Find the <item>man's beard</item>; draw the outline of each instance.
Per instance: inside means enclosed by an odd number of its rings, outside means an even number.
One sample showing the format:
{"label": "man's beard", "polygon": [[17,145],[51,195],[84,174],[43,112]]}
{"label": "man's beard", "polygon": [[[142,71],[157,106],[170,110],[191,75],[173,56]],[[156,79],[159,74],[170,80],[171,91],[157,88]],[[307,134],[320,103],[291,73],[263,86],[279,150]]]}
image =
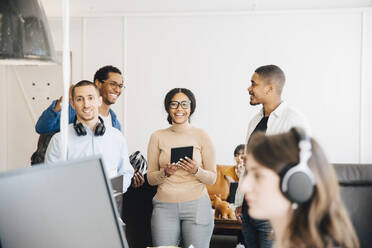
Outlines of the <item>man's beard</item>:
{"label": "man's beard", "polygon": [[251,106],[255,106],[259,104],[261,104],[257,102],[253,102],[251,97],[255,97],[251,94],[250,95],[250,104]]}
{"label": "man's beard", "polygon": [[111,105],[115,103],[111,102],[106,98],[102,98],[104,103],[107,105]]}
{"label": "man's beard", "polygon": [[91,118],[86,118],[82,116],[79,116],[80,119],[87,122],[88,121],[90,121],[94,119],[94,116],[90,117]]}

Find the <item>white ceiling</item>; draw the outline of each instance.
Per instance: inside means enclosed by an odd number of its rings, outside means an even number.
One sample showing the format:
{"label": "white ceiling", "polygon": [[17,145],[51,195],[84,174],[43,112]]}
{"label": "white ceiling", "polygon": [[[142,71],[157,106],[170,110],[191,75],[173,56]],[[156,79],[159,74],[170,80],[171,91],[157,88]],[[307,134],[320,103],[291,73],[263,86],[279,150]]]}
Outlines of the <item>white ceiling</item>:
{"label": "white ceiling", "polygon": [[[114,15],[119,15],[123,13],[163,12],[189,12],[212,11],[240,11],[263,10],[280,10],[305,9],[354,8],[372,7],[372,0],[70,0],[70,16]],[[47,16],[61,16],[62,12],[62,0],[42,0]]]}

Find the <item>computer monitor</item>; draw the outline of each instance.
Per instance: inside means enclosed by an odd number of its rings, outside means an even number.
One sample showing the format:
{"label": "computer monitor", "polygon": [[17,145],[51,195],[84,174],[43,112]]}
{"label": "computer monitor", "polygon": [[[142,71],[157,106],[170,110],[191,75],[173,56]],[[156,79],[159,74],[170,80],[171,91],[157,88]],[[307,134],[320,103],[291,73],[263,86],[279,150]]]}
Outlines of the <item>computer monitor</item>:
{"label": "computer monitor", "polygon": [[111,193],[111,187],[105,173],[103,163],[100,157],[91,157],[84,159],[64,162],[51,165],[42,165],[14,171],[5,172],[0,174],[0,239],[2,243],[2,248],[63,248],[71,247],[88,248],[100,248],[104,247],[117,248],[127,248],[126,240],[118,218],[118,214]]}

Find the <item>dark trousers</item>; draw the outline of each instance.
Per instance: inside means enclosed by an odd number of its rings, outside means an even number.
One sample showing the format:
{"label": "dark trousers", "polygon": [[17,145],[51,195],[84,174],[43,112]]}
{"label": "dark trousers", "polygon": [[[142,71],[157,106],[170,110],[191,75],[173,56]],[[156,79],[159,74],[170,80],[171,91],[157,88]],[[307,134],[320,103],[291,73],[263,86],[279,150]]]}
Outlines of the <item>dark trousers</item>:
{"label": "dark trousers", "polygon": [[244,244],[246,248],[271,248],[272,246],[273,241],[269,237],[272,232],[272,228],[269,222],[270,221],[263,220],[259,220],[251,218],[248,214],[247,211],[244,211],[242,217],[242,232],[244,240]]}
{"label": "dark trousers", "polygon": [[156,192],[157,188],[156,186],[150,186],[147,180],[147,176],[145,173],[145,184],[138,188],[129,187],[127,192],[123,195],[122,216],[123,221],[126,225],[125,230],[127,240],[130,248],[143,248],[152,246],[151,221],[152,210],[153,208],[152,204],[152,200]]}

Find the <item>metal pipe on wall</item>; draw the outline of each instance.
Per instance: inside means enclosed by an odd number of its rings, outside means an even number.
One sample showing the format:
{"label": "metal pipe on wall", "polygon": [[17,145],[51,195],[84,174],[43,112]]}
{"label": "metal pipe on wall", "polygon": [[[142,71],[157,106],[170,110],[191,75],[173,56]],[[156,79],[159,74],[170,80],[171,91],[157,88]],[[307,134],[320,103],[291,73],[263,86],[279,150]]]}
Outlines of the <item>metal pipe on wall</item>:
{"label": "metal pipe on wall", "polygon": [[61,117],[60,126],[62,140],[61,155],[61,160],[66,160],[67,158],[68,131],[68,113],[69,95],[70,73],[71,75],[70,66],[70,58],[69,29],[70,25],[69,14],[69,0],[63,0],[62,4],[63,10],[63,16],[62,20],[63,28],[63,58],[62,62],[63,76],[63,96]]}

